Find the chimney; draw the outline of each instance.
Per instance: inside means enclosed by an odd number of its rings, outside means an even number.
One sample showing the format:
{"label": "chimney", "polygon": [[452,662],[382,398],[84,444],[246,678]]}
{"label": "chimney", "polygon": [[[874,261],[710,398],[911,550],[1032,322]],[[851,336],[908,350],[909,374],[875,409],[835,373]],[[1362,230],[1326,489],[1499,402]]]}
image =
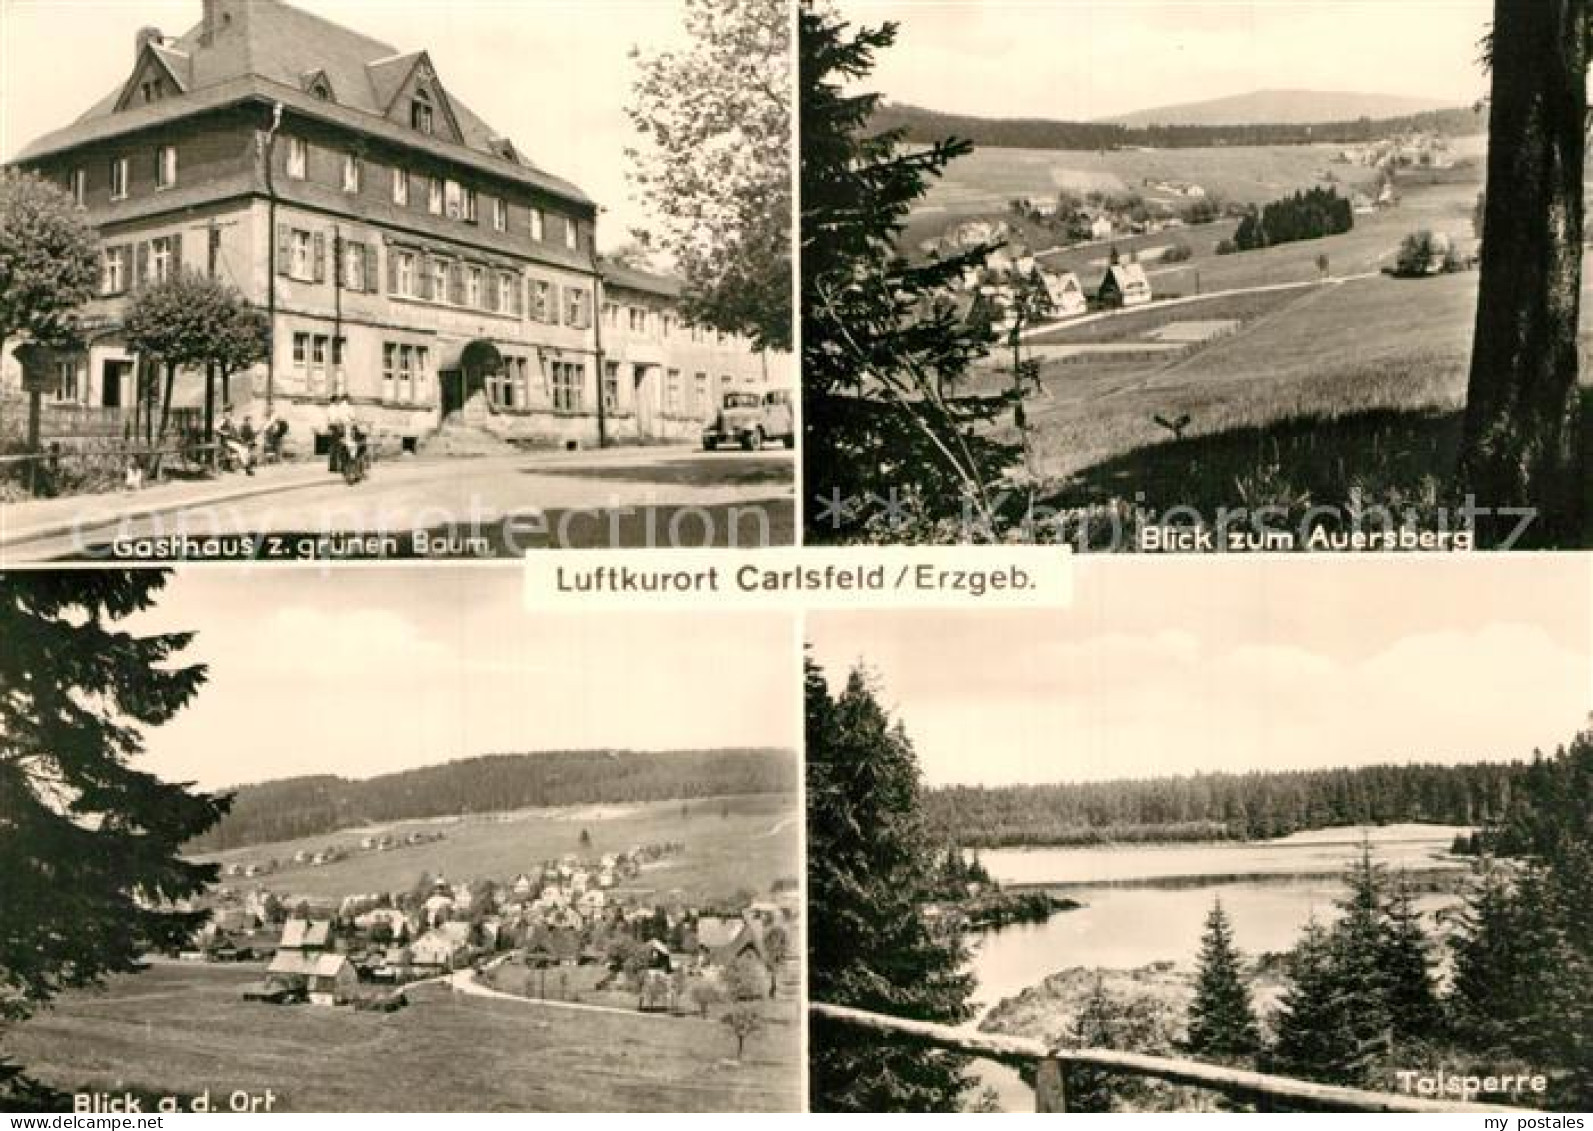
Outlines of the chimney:
{"label": "chimney", "polygon": [[141,55],[147,45],[151,43],[158,45],[163,43],[164,37],[160,29],[150,26],[146,26],[139,29],[135,36],[135,57]]}
{"label": "chimney", "polygon": [[209,47],[217,38],[228,32],[234,21],[234,10],[246,15],[246,4],[236,4],[226,0],[202,0],[202,18],[200,30],[200,44]]}

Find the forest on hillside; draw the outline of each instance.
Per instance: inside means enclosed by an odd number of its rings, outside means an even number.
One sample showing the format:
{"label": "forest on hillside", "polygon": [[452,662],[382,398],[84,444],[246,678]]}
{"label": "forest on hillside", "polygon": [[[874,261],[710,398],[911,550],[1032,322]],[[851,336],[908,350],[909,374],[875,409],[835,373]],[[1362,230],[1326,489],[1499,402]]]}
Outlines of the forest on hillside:
{"label": "forest on hillside", "polygon": [[317,835],[369,823],[575,804],[618,804],[745,794],[793,793],[798,785],[795,759],[788,751],[724,749],[700,751],[643,752],[627,751],[570,751],[484,756],[354,781],[329,775],[294,778],[238,788],[230,813],[211,830],[188,844],[187,851],[204,852]]}
{"label": "forest on hillside", "polygon": [[1451,137],[1478,135],[1484,132],[1487,119],[1470,108],[1430,111],[1401,117],[1304,124],[1162,125],[1136,127],[1104,122],[1073,122],[1049,119],[1002,119],[943,113],[905,104],[881,104],[870,121],[871,131],[903,130],[908,143],[930,144],[950,136],[965,139],[980,147],[1067,150],[1108,150],[1140,147],[1173,149],[1184,148],[1297,145],[1323,143],[1351,145],[1368,143],[1402,134],[1433,133]]}
{"label": "forest on hillside", "polygon": [[1149,779],[995,787],[955,786],[925,791],[926,819],[939,836],[967,847],[1062,845],[1119,842],[1244,840],[1277,837],[1303,830],[1344,825],[1414,822],[1486,826],[1504,821],[1524,783],[1542,773],[1541,760],[1464,765],[1408,764],[1302,771],[1260,771],[1242,774],[1218,773]]}

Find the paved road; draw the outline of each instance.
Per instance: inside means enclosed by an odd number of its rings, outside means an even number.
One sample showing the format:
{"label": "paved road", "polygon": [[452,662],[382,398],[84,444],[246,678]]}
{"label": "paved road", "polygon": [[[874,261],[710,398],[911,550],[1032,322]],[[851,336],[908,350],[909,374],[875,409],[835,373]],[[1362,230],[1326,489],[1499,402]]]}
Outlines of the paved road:
{"label": "paved road", "polygon": [[310,467],[266,470],[256,483],[236,477],[196,490],[22,504],[5,508],[0,560],[81,559],[155,560],[181,538],[188,557],[264,558],[313,557],[473,558],[515,556],[531,548],[791,544],[794,537],[794,459],[784,451],[706,453],[682,448],[632,448],[593,452],[379,462],[368,480],[352,488]]}

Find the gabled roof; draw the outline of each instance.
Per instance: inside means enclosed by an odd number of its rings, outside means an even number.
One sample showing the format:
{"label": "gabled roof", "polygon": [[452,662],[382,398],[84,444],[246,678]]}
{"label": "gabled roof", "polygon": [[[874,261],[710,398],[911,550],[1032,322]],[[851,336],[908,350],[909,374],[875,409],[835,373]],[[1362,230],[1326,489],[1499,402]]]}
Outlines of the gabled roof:
{"label": "gabled roof", "polygon": [[314,977],[337,978],[345,968],[352,969],[347,956],[340,954],[324,954],[317,957],[314,961],[311,972]]}
{"label": "gabled roof", "polygon": [[273,974],[310,976],[316,971],[317,959],[313,956],[307,955],[297,950],[278,950],[268,967],[268,973]]}
{"label": "gabled roof", "polygon": [[423,52],[414,51],[398,55],[392,55],[366,63],[365,68],[371,87],[375,103],[385,113],[409,77]]}
{"label": "gabled roof", "polygon": [[[334,106],[356,111],[355,127],[371,128],[371,119],[385,119],[394,99],[423,60],[429,64],[425,51],[398,52],[393,46],[277,0],[215,0],[218,14],[231,19],[207,38],[203,21],[175,40],[152,41],[139,56],[140,67],[147,52],[167,69],[183,94],[155,105],[177,112],[156,116],[154,121],[183,116],[217,100],[193,98],[247,80],[246,90],[270,96],[298,109],[300,100],[273,94],[271,87],[289,88],[307,103],[318,103],[308,92],[308,76],[322,76],[334,94]],[[425,137],[407,128],[379,131],[392,140],[412,142],[422,148],[462,149],[535,174],[552,190],[588,203],[579,189],[541,171],[504,137],[451,94],[435,71],[432,84],[447,104],[441,109],[458,127],[461,143]],[[69,127],[31,143],[19,159],[26,160],[86,141],[127,132],[143,123],[137,119],[122,120],[119,106],[130,79],[122,82]]]}
{"label": "gabled roof", "polygon": [[605,260],[599,266],[606,286],[617,289],[627,289],[677,299],[682,292],[682,285],[679,279],[627,266],[613,261]]}
{"label": "gabled roof", "polygon": [[118,111],[134,104],[134,98],[141,76],[152,70],[168,78],[180,93],[186,93],[190,84],[191,58],[186,54],[151,40],[139,51],[133,70],[123,84],[98,104],[97,108],[104,107],[106,113]]}
{"label": "gabled roof", "polygon": [[1125,290],[1134,285],[1149,287],[1149,281],[1141,264],[1137,263],[1111,265],[1103,279],[1103,285],[1109,280],[1114,282],[1120,289]]}
{"label": "gabled roof", "polygon": [[284,949],[325,948],[330,943],[330,922],[325,920],[307,920],[299,918],[290,918],[284,926],[279,948]]}
{"label": "gabled roof", "polygon": [[703,916],[698,920],[695,931],[699,947],[712,950],[728,945],[740,934],[744,925],[741,919],[729,919],[713,916]]}

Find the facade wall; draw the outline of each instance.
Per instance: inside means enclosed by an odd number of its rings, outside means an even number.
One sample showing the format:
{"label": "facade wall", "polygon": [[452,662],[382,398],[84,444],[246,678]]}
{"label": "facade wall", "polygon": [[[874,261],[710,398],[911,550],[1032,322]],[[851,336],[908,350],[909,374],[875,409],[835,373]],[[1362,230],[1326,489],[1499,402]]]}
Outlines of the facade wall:
{"label": "facade wall", "polygon": [[[593,286],[595,211],[590,205],[373,137],[289,114],[270,151],[270,195],[261,133],[268,119],[262,107],[244,106],[172,122],[51,157],[38,170],[66,186],[83,169],[85,204],[100,233],[103,256],[120,258],[120,272],[106,271],[109,288],[84,311],[91,344],[61,399],[100,407],[133,404],[132,358],[117,332],[133,290],[165,269],[214,273],[266,310],[274,287],[273,362],[233,376],[215,402],[259,423],[270,407],[289,423],[288,448],[304,450],[322,430],[331,395],[345,392],[385,447],[417,444],[444,424],[445,413],[506,439],[557,444],[596,441],[598,397],[604,394],[610,440],[694,440],[726,387],[762,384],[764,361],[740,343],[683,325],[671,296],[642,288]],[[502,376],[452,376],[465,345],[489,341],[508,364]],[[430,208],[432,178],[475,193],[473,216],[438,214]],[[204,404],[203,374],[180,374],[173,403],[194,409]],[[157,152],[166,145],[177,151],[176,182],[156,187]],[[127,158],[126,197],[111,199],[112,161]],[[21,382],[10,356],[0,361],[0,377],[9,388]],[[421,283],[437,263],[447,264],[440,292]],[[394,169],[403,171],[408,201],[394,200]],[[352,154],[358,162],[358,184],[345,183],[345,160]],[[605,301],[620,309],[614,324],[598,327]],[[359,268],[337,262],[358,248]],[[478,297],[468,281],[478,271],[483,291]],[[646,311],[633,329],[630,309]]]}

